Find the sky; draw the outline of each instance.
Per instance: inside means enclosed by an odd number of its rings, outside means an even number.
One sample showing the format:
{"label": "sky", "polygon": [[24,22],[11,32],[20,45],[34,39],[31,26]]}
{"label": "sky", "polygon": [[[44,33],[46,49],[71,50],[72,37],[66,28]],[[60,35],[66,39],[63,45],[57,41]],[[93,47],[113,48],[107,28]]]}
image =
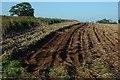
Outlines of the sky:
{"label": "sky", "polygon": [[[117,21],[118,19],[118,2],[29,2],[35,10],[34,9],[35,14],[34,12],[35,17],[53,18],[69,19],[73,20],[77,20],[85,22],[87,21],[90,22],[94,21],[95,23],[98,20],[105,19],[103,18],[114,20],[112,21]],[[2,2],[2,15],[8,15],[8,16],[10,15],[9,11],[12,6],[17,4],[21,2]]]}
{"label": "sky", "polygon": [[34,2],[119,2],[119,0],[0,0],[3,2],[15,2],[26,1],[29,2],[27,1]]}

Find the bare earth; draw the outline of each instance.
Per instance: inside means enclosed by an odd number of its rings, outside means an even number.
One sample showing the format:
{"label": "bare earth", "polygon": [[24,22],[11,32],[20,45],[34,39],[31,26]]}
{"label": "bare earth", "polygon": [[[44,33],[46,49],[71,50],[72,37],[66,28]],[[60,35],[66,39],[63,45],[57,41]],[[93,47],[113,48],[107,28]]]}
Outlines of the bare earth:
{"label": "bare earth", "polygon": [[[24,74],[40,78],[44,77],[47,78],[111,78],[115,77],[119,78],[119,71],[120,67],[119,63],[118,46],[118,41],[119,43],[118,36],[118,25],[102,24],[82,23],[75,25],[57,32],[50,38],[49,38],[47,42],[43,42],[37,49],[30,52],[30,54],[24,57],[20,61],[24,67],[29,71]],[[66,75],[58,74],[53,74],[56,72],[56,73],[60,73],[62,71],[67,71]],[[54,73],[51,73],[51,71],[54,72]]]}

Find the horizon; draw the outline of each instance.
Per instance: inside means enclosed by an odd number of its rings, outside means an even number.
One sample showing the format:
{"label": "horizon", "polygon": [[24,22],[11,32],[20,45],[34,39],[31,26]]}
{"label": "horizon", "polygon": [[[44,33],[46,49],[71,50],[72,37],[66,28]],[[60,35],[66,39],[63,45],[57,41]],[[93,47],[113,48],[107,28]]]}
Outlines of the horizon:
{"label": "horizon", "polygon": [[[116,2],[29,2],[33,8],[34,10],[35,8],[34,12],[34,16],[36,17],[51,18],[67,19],[72,20],[76,20],[84,22],[96,22],[98,20],[106,19],[110,19],[110,20],[118,22],[118,3]],[[10,16],[9,9],[10,11],[10,7],[11,7],[17,4],[22,3],[20,2],[2,2],[2,11],[3,9],[2,15]]]}

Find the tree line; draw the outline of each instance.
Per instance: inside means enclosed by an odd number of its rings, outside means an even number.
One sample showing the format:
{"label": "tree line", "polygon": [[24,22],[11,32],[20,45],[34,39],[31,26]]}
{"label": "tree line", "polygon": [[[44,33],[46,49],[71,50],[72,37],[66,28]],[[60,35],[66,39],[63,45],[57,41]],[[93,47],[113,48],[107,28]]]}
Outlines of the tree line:
{"label": "tree line", "polygon": [[[117,24],[117,22],[115,21],[113,21],[109,19],[104,19],[96,21],[96,23],[100,23],[107,24]],[[119,23],[120,21],[120,20],[118,21]]]}
{"label": "tree line", "polygon": [[[17,4],[14,6],[13,5],[9,11],[11,16],[17,15],[18,16],[33,16],[34,18],[34,10],[31,5],[31,4],[27,2],[24,2]],[[109,24],[118,24],[116,23],[118,22],[107,19],[104,19],[96,21],[96,23],[100,23]],[[119,17],[118,23],[120,24],[120,19]]]}

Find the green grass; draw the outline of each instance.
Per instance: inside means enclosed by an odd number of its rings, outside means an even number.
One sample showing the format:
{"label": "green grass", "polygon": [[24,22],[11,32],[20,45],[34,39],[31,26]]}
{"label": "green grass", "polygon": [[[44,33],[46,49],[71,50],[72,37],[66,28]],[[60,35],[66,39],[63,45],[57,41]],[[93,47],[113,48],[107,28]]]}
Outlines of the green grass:
{"label": "green grass", "polygon": [[[35,17],[23,16],[19,17],[7,16],[0,16],[1,19],[2,17],[2,29],[3,35],[7,35],[11,33],[10,32],[16,32],[14,31],[19,32],[20,30],[20,32],[26,29],[33,27],[39,26],[50,25],[56,23],[60,23],[66,21],[72,21],[70,20],[57,19],[53,18],[39,18]],[[12,33],[14,34],[16,33]]]}
{"label": "green grass", "polygon": [[103,71],[105,72],[101,72],[100,75],[103,75],[110,72],[108,71]]}
{"label": "green grass", "polygon": [[[18,78],[24,77],[20,75],[22,72],[26,71],[20,64],[18,61],[14,60],[7,59],[2,61],[2,65],[4,73],[3,72],[3,77],[7,78],[11,77]],[[18,75],[19,75],[19,76],[18,77]]]}
{"label": "green grass", "polygon": [[[93,64],[81,66],[78,68],[80,68],[86,73],[90,74],[90,73],[97,76],[99,75],[96,75],[96,73],[100,75],[104,75],[105,74],[110,73],[109,68],[109,66],[105,64],[104,64],[102,60],[98,58],[97,57],[94,61],[93,59]],[[88,67],[89,65],[89,69]]]}
{"label": "green grass", "polygon": [[66,70],[60,71],[62,72],[57,72],[54,70],[50,70],[49,74],[62,76],[68,75],[68,72]]}
{"label": "green grass", "polygon": [[83,72],[90,73],[90,71],[88,67],[86,66],[82,66],[79,68],[81,68],[85,71]]}
{"label": "green grass", "polygon": [[[0,60],[0,71],[2,71],[2,62]],[[2,74],[0,74],[0,80],[2,78]]]}
{"label": "green grass", "polygon": [[99,75],[103,75],[109,73],[110,73],[109,65],[104,64],[102,60],[103,59],[95,58],[97,59],[93,60],[93,64],[91,64],[91,66],[94,71],[92,72],[95,72],[99,74]]}

